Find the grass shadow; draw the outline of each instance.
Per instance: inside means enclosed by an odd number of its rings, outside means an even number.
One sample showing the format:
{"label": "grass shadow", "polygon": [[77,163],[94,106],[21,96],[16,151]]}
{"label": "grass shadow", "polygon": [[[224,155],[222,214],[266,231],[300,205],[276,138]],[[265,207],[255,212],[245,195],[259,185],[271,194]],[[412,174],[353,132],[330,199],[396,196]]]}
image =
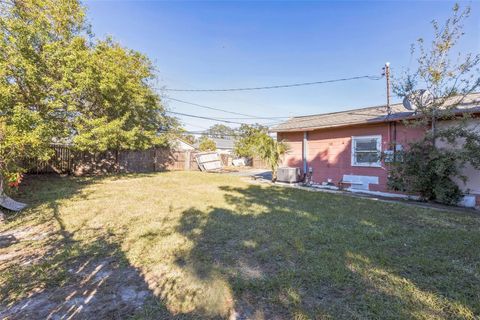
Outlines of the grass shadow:
{"label": "grass shadow", "polygon": [[211,281],[217,278],[224,279],[230,286],[234,300],[231,312],[243,318],[375,318],[408,319],[420,316],[446,318],[459,316],[468,318],[480,313],[480,279],[476,257],[480,256],[480,249],[473,244],[480,240],[477,217],[471,215],[461,216],[455,213],[443,213],[405,206],[285,188],[251,185],[245,188],[220,187],[230,208],[214,207],[202,211],[193,207],[185,210],[177,230],[193,242],[192,249],[176,259],[178,265],[193,272],[200,279]]}
{"label": "grass shadow", "polygon": [[57,177],[28,181],[28,188],[20,192],[19,197],[29,198],[30,207],[1,228],[0,237],[11,236],[0,249],[0,317],[25,318],[47,318],[51,312],[52,317],[95,318],[203,319],[208,318],[268,319],[315,318],[472,318],[480,312],[480,289],[478,257],[480,253],[480,217],[431,210],[350,197],[271,186],[249,185],[232,176],[196,173],[163,173],[153,175],[126,175],[122,177],[63,178]]}
{"label": "grass shadow", "polygon": [[6,225],[2,226],[0,236],[0,318],[17,319],[44,319],[48,318],[75,319],[122,319],[131,317],[145,319],[170,318],[174,317],[153,293],[144,278],[143,272],[129,262],[122,248],[123,234],[102,227],[94,228],[81,225],[73,230],[65,225],[61,212],[62,202],[73,199],[81,200],[91,196],[90,185],[101,183],[105,179],[115,180],[143,178],[151,175],[147,174],[125,174],[120,177],[64,177],[53,175],[41,175],[26,178],[16,197],[29,203],[29,207],[19,214],[10,216]]}

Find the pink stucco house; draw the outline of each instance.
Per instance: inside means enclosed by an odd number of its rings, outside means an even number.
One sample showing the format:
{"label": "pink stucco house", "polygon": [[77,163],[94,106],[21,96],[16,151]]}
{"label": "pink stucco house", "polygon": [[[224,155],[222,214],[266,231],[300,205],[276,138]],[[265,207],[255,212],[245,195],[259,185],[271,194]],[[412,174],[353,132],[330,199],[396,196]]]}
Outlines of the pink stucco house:
{"label": "pink stucco house", "polygon": [[[283,166],[298,167],[305,173],[311,172],[311,179],[313,183],[322,184],[329,182],[336,184],[340,182],[352,188],[385,195],[393,193],[387,188],[388,168],[384,160],[378,161],[378,153],[392,154],[395,149],[399,150],[409,142],[422,137],[425,132],[424,128],[408,126],[404,125],[404,120],[415,117],[415,113],[404,108],[402,104],[395,104],[390,106],[390,115],[385,105],[324,114],[294,117],[274,127],[272,131],[277,133],[277,139],[287,141],[290,146],[290,150],[283,159]],[[469,95],[458,109],[459,113],[468,112],[474,115],[470,125],[480,125],[480,93]],[[471,168],[465,168],[469,177],[467,185],[459,183],[462,189],[476,198],[476,202],[480,205],[480,172]]]}

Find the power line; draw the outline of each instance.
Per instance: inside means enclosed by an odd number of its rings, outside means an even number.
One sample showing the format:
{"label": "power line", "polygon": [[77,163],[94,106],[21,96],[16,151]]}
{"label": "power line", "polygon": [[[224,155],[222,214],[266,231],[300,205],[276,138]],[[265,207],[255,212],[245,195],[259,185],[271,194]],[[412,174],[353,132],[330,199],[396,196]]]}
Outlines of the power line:
{"label": "power line", "polygon": [[260,117],[247,114],[240,113],[223,109],[208,106],[182,100],[170,97],[165,97],[166,99],[174,101],[199,107],[212,110],[219,111],[231,114],[238,115],[246,117],[247,118],[218,118],[216,119],[237,120],[241,120],[260,119],[267,119],[267,120],[291,118],[289,116],[283,117]]}
{"label": "power line", "polygon": [[183,120],[180,121],[185,125],[193,126],[198,128],[205,129],[209,129],[203,126],[201,126],[191,123],[187,122]]}
{"label": "power line", "polygon": [[321,81],[307,82],[290,84],[278,85],[267,86],[255,87],[233,88],[213,89],[178,89],[164,88],[163,90],[167,91],[178,92],[217,92],[240,91],[262,90],[273,89],[285,88],[316,85],[330,83],[363,79],[375,80],[379,80],[383,77],[381,76],[363,75],[365,76],[360,76],[345,78],[336,79]]}
{"label": "power line", "polygon": [[168,113],[183,116],[202,119],[215,121],[220,122],[230,123],[235,124],[244,124],[248,125],[248,123],[226,120],[215,118],[200,116],[189,114],[182,113],[170,111],[165,111]]}
{"label": "power line", "polygon": [[[203,119],[221,122],[237,124],[251,125],[253,124],[247,123],[224,120],[221,118],[216,118],[200,116],[195,115],[176,112],[170,111],[165,111],[168,113],[184,116]],[[306,118],[304,119],[295,119],[295,123],[312,121],[311,117],[329,115],[327,114],[318,114],[320,115],[304,116],[299,118]],[[348,125],[358,123],[354,121],[343,121],[341,122],[337,122],[336,125]],[[269,127],[275,126],[283,122],[283,121],[279,122],[273,122],[262,124],[263,125]],[[336,112],[334,113],[339,113],[346,112],[351,113],[355,112],[356,113],[363,110],[351,110]],[[308,125],[301,128],[313,128],[318,127],[318,125]],[[373,114],[357,113],[363,115],[367,115],[377,116],[377,114]],[[202,132],[192,132],[192,134],[202,134]],[[370,109],[369,107],[365,109]],[[389,119],[387,117],[385,120]]]}
{"label": "power line", "polygon": [[[180,131],[164,130],[160,130],[157,132],[163,133],[182,134],[190,134],[207,135],[211,135],[209,132],[205,131]],[[234,138],[239,136],[235,134],[221,134],[223,136],[228,137],[232,137]]]}
{"label": "power line", "polygon": [[207,109],[219,111],[237,115],[245,116],[250,117],[256,117],[251,115],[229,111],[218,108],[211,107],[190,102],[174,98],[170,97],[164,97],[168,99],[186,104],[192,105]]}
{"label": "power line", "polygon": [[[217,117],[217,119],[234,120],[266,120],[279,121],[279,119],[287,119],[294,117],[292,116],[287,116],[285,117],[252,117],[248,118],[244,117],[243,118],[229,117]],[[283,121],[285,120],[281,120]]]}

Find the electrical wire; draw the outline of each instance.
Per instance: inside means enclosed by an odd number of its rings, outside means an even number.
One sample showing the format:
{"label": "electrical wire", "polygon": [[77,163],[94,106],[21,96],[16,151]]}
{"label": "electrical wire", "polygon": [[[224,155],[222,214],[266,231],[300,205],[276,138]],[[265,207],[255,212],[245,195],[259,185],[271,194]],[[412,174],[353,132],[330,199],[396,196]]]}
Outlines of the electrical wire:
{"label": "electrical wire", "polygon": [[[231,114],[238,115],[250,118],[262,118],[264,117],[259,117],[247,114],[241,113],[236,112],[223,109],[219,108],[212,107],[191,102],[179,99],[166,96],[165,98],[169,100],[176,101],[182,103],[199,107],[212,110],[219,111]],[[267,118],[270,119],[270,118],[271,117]]]}
{"label": "electrical wire", "polygon": [[[208,120],[227,123],[236,124],[252,125],[251,123],[237,122],[235,121],[225,120],[221,118],[215,118],[190,114],[176,112],[170,111],[165,111],[168,113],[183,116]],[[320,115],[306,116],[300,117],[305,119],[296,119],[294,123],[299,123],[312,121],[311,117],[319,116],[323,116],[325,115],[319,114]],[[357,123],[356,121],[342,121],[334,124],[337,125],[346,125],[350,124]],[[284,121],[279,122],[279,121],[262,124],[269,127],[276,126]],[[309,125],[305,126],[302,126],[302,128],[311,128],[318,127],[318,125]],[[352,111],[349,113],[360,110],[347,110],[346,112]],[[372,114],[364,114],[367,116],[375,116]],[[382,120],[385,121],[389,119],[387,118]],[[342,111],[334,113],[342,113]],[[201,134],[197,132],[196,134]],[[377,115],[379,114],[374,114]],[[381,122],[383,121],[378,121]]]}
{"label": "electrical wire", "polygon": [[[189,134],[206,135],[210,135],[210,133],[206,131],[180,131],[164,130],[160,130],[157,132],[162,133],[181,134]],[[231,134],[223,134],[221,135],[227,137],[231,137],[233,138],[238,136],[239,135]]]}
{"label": "electrical wire", "polygon": [[217,117],[217,119],[232,120],[253,120],[258,119],[262,120],[264,119],[268,120],[281,119],[285,119],[293,117],[291,116],[284,116],[266,117],[262,117],[245,114],[218,108],[208,106],[182,100],[166,96],[165,98],[169,100],[180,102],[182,103],[200,107],[203,108],[212,110],[219,111],[231,114],[244,116],[243,118],[235,117]]}
{"label": "electrical wire", "polygon": [[[220,118],[216,118],[201,116],[170,111],[165,111],[168,113],[184,116],[203,119],[215,121],[235,124],[239,124],[252,125],[251,123],[246,123],[227,120]],[[329,114],[318,114],[320,115],[305,116],[299,117],[304,119],[295,119],[295,124],[312,121],[312,117],[319,116],[321,117]],[[362,110],[347,110],[345,111],[334,112],[333,114],[337,114],[345,112],[346,113],[351,113],[355,112],[360,115],[371,116],[381,116],[381,114],[371,114],[367,113],[363,114],[358,112]],[[357,121],[341,121],[334,124],[337,126],[346,125],[358,123]],[[275,126],[283,122],[282,120],[281,122],[275,121],[277,122],[264,123],[263,125],[270,127]],[[316,124],[317,125],[309,125],[300,127],[305,129],[318,127],[320,125]],[[379,122],[388,121],[388,117],[387,117],[381,121],[374,121]],[[380,108],[381,106],[375,107],[369,107],[364,109]],[[366,119],[366,123],[370,119]],[[198,132],[194,134],[202,134]]]}
{"label": "electrical wire", "polygon": [[203,116],[199,116],[190,114],[183,113],[170,111],[166,111],[166,113],[168,113],[176,115],[185,116],[189,117],[202,119],[215,121],[220,122],[236,124],[244,124],[248,125],[248,123],[240,122],[233,121],[220,119],[216,118],[207,117]]}
{"label": "electrical wire", "polygon": [[187,122],[183,120],[181,120],[182,124],[191,126],[196,127],[198,128],[207,130],[208,128],[203,126],[199,126],[199,125]]}
{"label": "electrical wire", "polygon": [[375,80],[379,80],[383,78],[383,76],[363,75],[365,76],[360,76],[345,78],[336,79],[321,81],[307,82],[290,84],[278,85],[267,86],[255,87],[233,88],[213,89],[186,89],[166,88],[162,89],[166,91],[177,92],[218,92],[241,91],[263,90],[272,89],[287,88],[305,86],[316,85],[330,83],[363,79]]}
{"label": "electrical wire", "polygon": [[[177,112],[171,111],[166,112],[176,115],[221,122],[235,124],[242,124],[251,125],[248,123],[231,120],[245,120],[266,119],[270,120],[292,118],[290,117],[259,117],[251,115],[208,106],[195,103],[175,98],[172,98],[167,96],[166,99],[207,109],[243,116],[247,118],[241,118],[209,117]],[[319,84],[353,80],[360,79],[379,80],[384,76],[359,76],[357,77],[353,77],[322,81],[298,83],[282,85],[258,87],[239,88],[219,89],[175,89],[163,88],[167,91],[178,91],[201,92],[236,91],[258,90],[284,88]],[[276,125],[277,123],[271,121],[271,125]]]}

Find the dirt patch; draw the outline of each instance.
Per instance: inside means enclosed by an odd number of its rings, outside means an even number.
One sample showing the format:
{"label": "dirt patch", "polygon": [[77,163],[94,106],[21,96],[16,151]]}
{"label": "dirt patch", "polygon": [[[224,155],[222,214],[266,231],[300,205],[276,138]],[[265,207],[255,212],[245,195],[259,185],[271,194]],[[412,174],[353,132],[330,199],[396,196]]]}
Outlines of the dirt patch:
{"label": "dirt patch", "polygon": [[146,284],[139,270],[130,265],[116,244],[107,237],[98,236],[85,243],[78,242],[66,232],[41,224],[39,225],[11,229],[0,233],[0,291],[1,295],[0,306],[0,319],[122,319],[134,314],[142,308],[146,300],[153,297]]}
{"label": "dirt patch", "polygon": [[9,306],[2,306],[0,313],[0,318],[13,319],[73,319],[77,318],[86,319],[117,319],[132,315],[142,307],[147,298],[153,297],[151,293],[137,270],[131,267],[125,267],[113,258],[86,261],[67,271],[70,275],[69,280],[62,286],[46,289],[21,300]]}

